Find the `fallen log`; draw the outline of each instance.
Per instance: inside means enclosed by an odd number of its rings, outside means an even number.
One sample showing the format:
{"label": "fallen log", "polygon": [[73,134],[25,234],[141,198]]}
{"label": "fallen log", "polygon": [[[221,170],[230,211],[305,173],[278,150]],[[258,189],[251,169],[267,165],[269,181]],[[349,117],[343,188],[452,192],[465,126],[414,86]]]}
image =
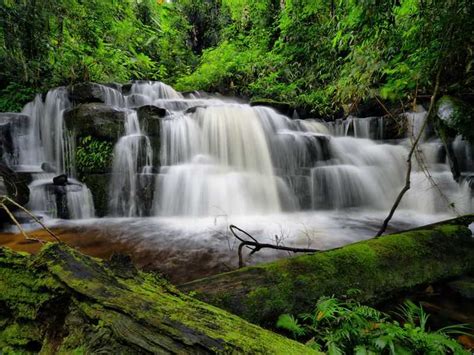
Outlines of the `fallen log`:
{"label": "fallen log", "polygon": [[301,344],[249,323],[245,320],[183,294],[173,286],[155,275],[139,272],[133,265],[128,257],[117,256],[106,262],[86,256],[60,243],[46,245],[37,256],[14,252],[6,248],[0,248],[0,353],[99,353],[122,354],[168,353],[179,354],[234,353],[272,353],[299,354],[315,352]]}
{"label": "fallen log", "polygon": [[194,281],[182,285],[178,288],[185,292],[193,292],[197,298],[232,312],[254,323],[270,327],[274,326],[278,316],[284,313],[296,314],[311,312],[318,298],[324,295],[342,297],[355,289],[361,290],[353,297],[359,301],[374,304],[388,299],[396,293],[409,290],[419,285],[427,284],[467,274],[474,271],[474,239],[468,225],[474,222],[474,214],[403,232],[356,243],[328,251],[293,257],[266,264],[243,268],[238,270]]}

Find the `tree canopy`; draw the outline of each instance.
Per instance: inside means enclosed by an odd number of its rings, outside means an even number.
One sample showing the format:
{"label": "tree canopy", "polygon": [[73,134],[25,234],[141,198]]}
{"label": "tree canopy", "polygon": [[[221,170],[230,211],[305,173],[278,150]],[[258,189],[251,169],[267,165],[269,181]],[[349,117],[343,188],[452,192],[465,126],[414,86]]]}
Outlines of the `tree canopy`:
{"label": "tree canopy", "polygon": [[54,86],[87,80],[103,82],[125,82],[132,79],[149,79],[165,81],[183,91],[194,90],[217,91],[256,98],[270,98],[306,107],[315,115],[325,116],[335,115],[348,106],[374,97],[393,102],[405,102],[431,92],[437,72],[441,72],[441,91],[454,95],[473,95],[474,5],[470,0],[202,0],[182,0],[171,2],[148,0],[90,0],[3,0],[0,6],[0,110],[15,110],[35,92]]}

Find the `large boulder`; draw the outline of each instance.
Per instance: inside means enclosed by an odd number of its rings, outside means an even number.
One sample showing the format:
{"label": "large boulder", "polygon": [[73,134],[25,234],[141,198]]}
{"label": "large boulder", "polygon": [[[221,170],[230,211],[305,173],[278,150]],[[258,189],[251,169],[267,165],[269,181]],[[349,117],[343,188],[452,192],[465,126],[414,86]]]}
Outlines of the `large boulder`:
{"label": "large boulder", "polygon": [[104,103],[113,96],[121,96],[121,84],[112,83],[104,84],[105,85],[89,82],[83,82],[70,86],[68,90],[70,100],[76,104],[97,102]]}
{"label": "large boulder", "polygon": [[95,83],[89,82],[85,82],[72,85],[69,89],[69,97],[73,102],[77,103],[104,102],[104,92],[101,85]]}
{"label": "large boulder", "polygon": [[82,137],[91,136],[98,139],[113,142],[117,141],[124,133],[124,124],[126,115],[126,111],[100,103],[87,103],[85,104],[81,104],[65,112],[64,116],[64,120],[66,128],[74,132],[77,137]]}

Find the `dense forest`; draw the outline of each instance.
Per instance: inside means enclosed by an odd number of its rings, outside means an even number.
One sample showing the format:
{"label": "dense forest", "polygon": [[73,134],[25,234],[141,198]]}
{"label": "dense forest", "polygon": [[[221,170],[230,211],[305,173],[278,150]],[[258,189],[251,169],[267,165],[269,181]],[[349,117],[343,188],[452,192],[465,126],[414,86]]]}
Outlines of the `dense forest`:
{"label": "dense forest", "polygon": [[55,86],[90,80],[98,82],[125,82],[131,79],[150,79],[164,81],[182,91],[205,90],[240,95],[247,98],[266,99],[288,102],[320,117],[340,116],[342,112],[356,109],[358,104],[375,99],[400,107],[432,92],[436,76],[439,71],[441,92],[471,98],[474,91],[474,4],[468,0],[362,0],[317,0],[313,1],[293,0],[219,0],[166,2],[150,0],[103,1],[57,0],[4,0],[1,5],[0,48],[0,111],[17,110],[37,92]]}

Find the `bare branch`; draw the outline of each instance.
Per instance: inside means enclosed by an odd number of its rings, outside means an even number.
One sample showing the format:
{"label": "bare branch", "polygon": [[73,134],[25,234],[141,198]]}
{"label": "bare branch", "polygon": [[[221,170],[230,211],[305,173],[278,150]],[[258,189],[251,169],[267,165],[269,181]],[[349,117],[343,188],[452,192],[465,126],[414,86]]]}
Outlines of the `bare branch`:
{"label": "bare branch", "polygon": [[[286,251],[296,253],[305,253],[318,252],[322,250],[307,248],[296,248],[258,242],[256,239],[247,232],[240,228],[234,225],[230,225],[229,228],[233,235],[241,242],[238,248],[239,268],[244,266],[242,251],[243,247],[251,249],[250,255],[252,255],[260,250],[265,248]],[[244,234],[253,240],[247,240],[237,235],[236,230]]]}

